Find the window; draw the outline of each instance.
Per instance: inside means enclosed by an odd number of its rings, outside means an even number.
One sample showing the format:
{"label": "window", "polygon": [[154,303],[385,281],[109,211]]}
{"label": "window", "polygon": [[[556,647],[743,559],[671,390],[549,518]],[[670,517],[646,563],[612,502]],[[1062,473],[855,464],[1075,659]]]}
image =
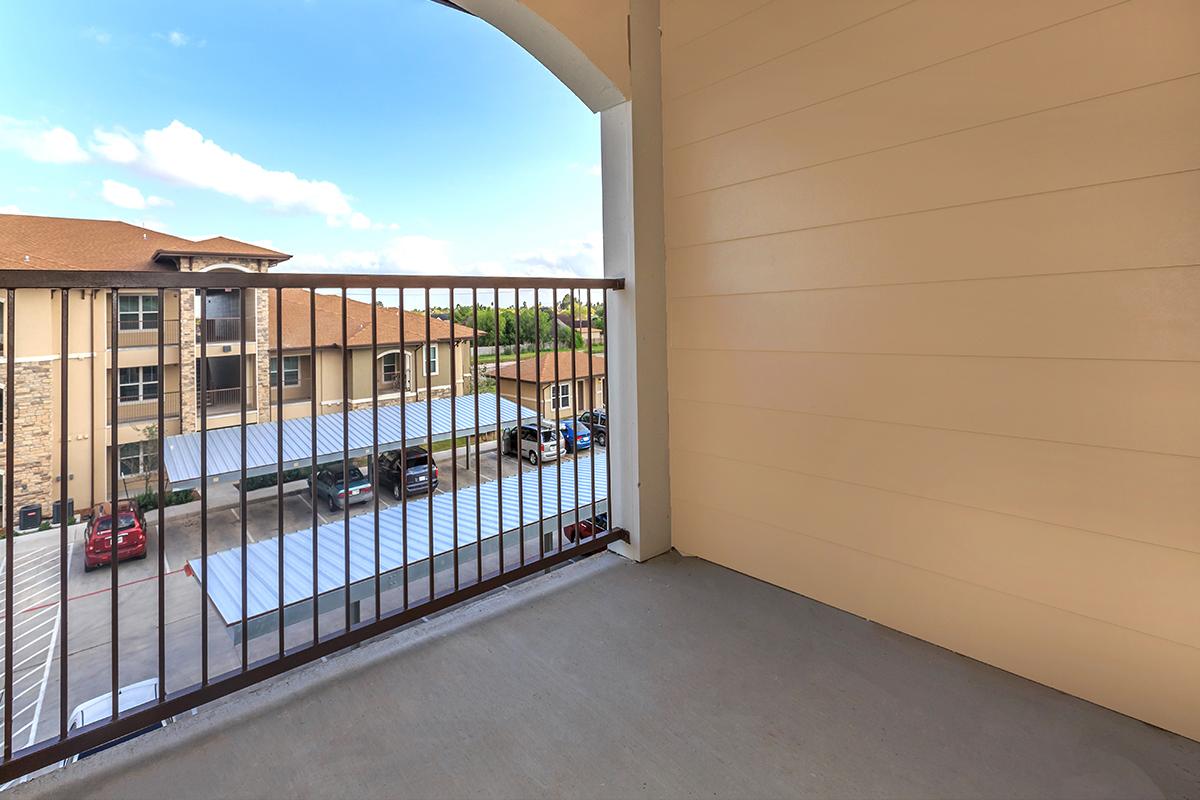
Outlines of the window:
{"label": "window", "polygon": [[119,329],[123,331],[150,330],[156,330],[158,326],[159,307],[157,295],[119,295],[118,300],[119,322]]}
{"label": "window", "polygon": [[[285,356],[283,360],[283,378],[285,387],[300,386],[300,357],[296,356]],[[278,358],[271,358],[269,367],[270,375],[270,386],[274,387],[278,387]]]}
{"label": "window", "polygon": [[382,380],[387,383],[395,383],[400,377],[400,353],[388,353],[381,357],[382,365]]}
{"label": "window", "polygon": [[427,349],[427,375],[435,375],[439,374],[438,354],[439,350],[438,345],[433,345]]}
{"label": "window", "polygon": [[119,368],[119,399],[123,402],[132,402],[157,399],[159,391],[159,379],[157,366],[145,366],[141,367]]}
{"label": "window", "polygon": [[153,472],[157,469],[158,461],[154,442],[132,442],[119,445],[119,467],[121,476],[132,476],[141,475]]}
{"label": "window", "polygon": [[551,405],[552,409],[557,409],[568,408],[570,405],[570,383],[562,383],[551,387]]}

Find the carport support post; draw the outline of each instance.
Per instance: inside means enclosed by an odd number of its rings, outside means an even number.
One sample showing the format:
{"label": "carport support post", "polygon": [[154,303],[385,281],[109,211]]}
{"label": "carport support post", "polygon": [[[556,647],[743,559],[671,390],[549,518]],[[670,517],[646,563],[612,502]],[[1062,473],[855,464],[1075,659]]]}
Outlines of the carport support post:
{"label": "carport support post", "polygon": [[668,457],[665,249],[663,203],[659,0],[630,0],[630,26],[631,100],[601,112],[604,249],[604,276],[625,278],[625,289],[606,293],[607,352],[605,358],[610,420],[608,448],[612,476],[610,524],[629,530],[630,542],[616,542],[609,547],[619,554],[642,562],[671,548]]}

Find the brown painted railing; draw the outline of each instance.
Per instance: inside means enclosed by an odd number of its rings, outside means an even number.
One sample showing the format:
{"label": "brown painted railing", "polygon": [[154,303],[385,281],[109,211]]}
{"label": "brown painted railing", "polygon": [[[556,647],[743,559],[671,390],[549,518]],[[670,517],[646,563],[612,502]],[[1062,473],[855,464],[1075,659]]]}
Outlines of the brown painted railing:
{"label": "brown painted railing", "polygon": [[[210,343],[221,343],[236,342],[241,340],[243,327],[240,318],[234,317],[211,317],[201,320],[197,320],[197,341],[204,339]],[[249,341],[253,341],[252,335]]]}
{"label": "brown painted railing", "polygon": [[[155,419],[158,415],[159,401],[157,397],[148,399],[126,400],[118,400],[118,422],[135,422]],[[165,392],[162,398],[165,418],[175,418],[180,416],[180,392]]]}
{"label": "brown painted railing", "polygon": [[[550,453],[537,444],[526,454],[520,436],[523,426],[533,430],[581,431],[581,417],[597,421],[596,432],[609,430],[607,380],[599,398],[596,389],[605,361],[591,356],[591,344],[584,344],[586,372],[571,348],[573,344],[560,341],[559,324],[543,324],[543,312],[551,320],[565,298],[571,298],[570,317],[585,314],[587,319],[624,284],[620,279],[473,278],[458,276],[303,275],[299,274],[113,272],[0,270],[0,299],[4,299],[5,340],[11,345],[15,339],[16,299],[34,289],[57,290],[61,301],[59,348],[67,353],[71,332],[70,289],[95,289],[114,311],[123,290],[158,291],[160,309],[167,290],[235,289],[265,293],[275,309],[273,341],[284,342],[284,290],[307,290],[307,304],[287,304],[287,323],[307,335],[309,364],[316,367],[319,354],[341,362],[339,390],[334,397],[319,397],[319,391],[309,392],[310,424],[298,419],[288,423],[305,429],[298,439],[293,426],[290,442],[310,451],[309,455],[284,463],[285,426],[269,422],[254,428],[254,456],[261,465],[264,452],[273,451],[266,470],[256,466],[254,476],[248,475],[248,407],[253,407],[254,384],[216,389],[206,385],[210,374],[207,344],[221,335],[243,341],[253,333],[254,302],[239,301],[240,314],[227,329],[212,323],[201,304],[197,326],[198,344],[195,369],[195,398],[166,394],[151,402],[157,440],[125,457],[145,458],[147,452],[169,454],[163,422],[183,403],[195,403],[195,429],[200,435],[170,442],[174,448],[193,441],[198,450],[199,493],[198,542],[180,522],[168,526],[163,505],[171,496],[166,468],[159,468],[148,493],[156,508],[143,514],[127,508],[150,533],[141,552],[120,550],[120,537],[84,536],[84,558],[69,558],[74,542],[65,513],[57,527],[57,592],[35,607],[25,608],[26,597],[13,591],[18,551],[11,536],[5,538],[4,582],[3,751],[0,757],[0,783],[146,730],[185,712],[271,677],[392,630],[434,612],[505,585],[572,558],[600,550],[628,534],[609,522],[619,510],[609,506],[608,494],[597,502],[597,458],[578,460],[570,471],[576,484],[567,507],[563,507],[563,463],[585,445],[578,440],[551,464],[542,464],[539,453]],[[435,492],[425,491],[410,501],[408,476],[403,469],[392,491],[399,495],[402,550],[398,568],[393,564],[385,573],[381,548],[381,512],[393,502],[383,500],[381,488],[380,397],[392,389],[381,385],[380,370],[371,369],[370,430],[368,485],[360,489],[373,533],[373,570],[368,578],[351,581],[350,503],[344,501],[332,513],[339,531],[329,535],[342,540],[339,554],[318,546],[318,536],[310,535],[311,551],[297,553],[291,548],[275,547],[277,562],[264,574],[247,560],[248,546],[255,540],[257,554],[272,537],[286,534],[284,480],[294,480],[297,466],[319,478],[311,482],[305,499],[313,532],[325,522],[319,511],[339,491],[323,489],[322,479],[344,487],[350,485],[351,460],[365,452],[361,446],[351,454],[349,416],[351,400],[363,400],[351,394],[350,346],[347,310],[351,292],[362,292],[370,310],[370,362],[376,365],[383,346],[404,351],[408,344],[423,345],[425,353],[436,341],[472,341],[470,369],[459,369],[457,348],[451,346],[443,355],[450,374],[480,375],[479,353],[484,352],[500,360],[500,338],[480,329],[480,311],[498,323],[502,312],[534,315],[533,337],[516,324],[516,350],[532,346],[535,359],[528,365],[516,360],[512,385],[516,425],[502,431],[501,393],[458,395],[457,383],[450,383],[448,452],[440,452],[438,495],[450,490],[451,514],[438,517],[448,530],[439,541],[451,541],[442,555],[435,545]],[[14,663],[16,636],[24,632],[28,613],[42,613],[56,604],[59,610],[56,621],[57,652],[46,651],[45,682],[40,692],[52,700],[34,710],[48,709],[39,725],[25,721],[29,708],[13,694],[19,667],[22,682],[27,674],[42,675],[42,670]],[[239,495],[236,522],[226,513],[209,523],[209,493],[215,414],[228,406],[241,416],[237,430],[239,468],[223,477],[236,479]],[[210,636],[210,622],[221,615],[211,591],[209,568],[221,538],[237,532],[236,545],[225,545],[225,554],[239,553],[241,622],[225,620],[234,636]],[[67,359],[59,359],[58,470],[63,476],[86,467],[89,460],[68,447],[72,420],[68,419],[71,392],[92,393],[91,381],[72,386]],[[473,489],[475,498],[481,494],[484,469],[491,471],[493,454],[483,455],[479,443],[497,440],[494,457],[498,511],[486,524],[480,503],[473,524],[459,517],[459,489]],[[277,516],[251,539],[248,524],[248,478],[272,478],[276,489],[272,507]],[[434,453],[433,403],[443,401],[427,398],[403,407],[425,415],[422,434],[409,438],[408,413],[399,414],[399,447],[403,450],[418,446]],[[185,561],[172,554],[172,562],[199,565],[199,609],[168,607],[168,597],[195,602],[192,591],[167,591],[168,582],[193,580],[186,573],[168,570],[165,552],[168,540]],[[96,613],[86,614],[88,646],[73,652],[70,621],[100,604],[108,605],[108,642],[96,645]],[[109,448],[105,460],[108,475],[95,481],[102,488],[99,498],[112,503],[126,494],[119,467],[124,444]],[[19,474],[11,435],[3,445],[5,496],[12,498],[19,481],[25,494],[38,475]],[[76,574],[68,574],[69,563],[82,571],[84,562],[110,570],[109,591],[99,594],[90,582],[84,592]],[[340,423],[341,450],[331,457],[327,438],[318,446],[317,416],[327,408]],[[404,324],[380,327],[378,316],[389,308],[416,309],[422,320],[416,337]],[[569,406],[556,408],[538,401],[546,382],[571,386]],[[236,356],[242,381],[262,373],[248,369],[254,358],[280,357],[281,352],[249,353],[244,345]],[[70,506],[71,490],[87,482],[60,480],[45,489],[64,509]],[[109,381],[109,419],[125,420],[133,407],[120,401],[116,381]],[[111,313],[111,374],[118,374],[125,343]],[[273,610],[252,620],[246,615],[250,585],[260,598],[266,592]],[[453,310],[448,321],[437,323],[437,336],[431,318],[431,298],[447,297]],[[285,558],[303,557],[299,565],[310,565],[311,573],[285,586]],[[108,710],[104,719],[81,726],[73,725],[72,709],[88,701],[91,715]],[[120,692],[136,683],[153,688],[144,702],[122,704]],[[166,321],[160,321],[156,338],[158,375],[165,375]],[[419,530],[408,526],[410,503],[426,504],[428,524]],[[552,374],[532,367],[546,350],[572,354],[568,359],[555,358]],[[4,409],[4,430],[13,431],[25,411],[9,402]],[[285,393],[272,392],[267,418],[283,419]],[[495,425],[480,427],[480,403],[495,404]],[[14,507],[10,502],[2,509],[5,530],[15,530]],[[332,589],[318,581],[319,568],[327,579],[332,569],[340,573],[340,582]],[[518,526],[507,529],[503,508],[519,508]],[[6,386],[16,386],[15,360],[6,361]],[[591,480],[591,506],[581,505],[580,486]],[[97,696],[94,677],[106,675],[109,694]],[[121,559],[145,554],[153,559],[140,566],[123,564]],[[274,621],[273,636],[251,635],[252,629],[261,634],[263,621]],[[614,458],[604,458],[609,474],[601,476],[603,485],[610,487]],[[607,448],[613,438],[594,436],[593,448]],[[298,586],[311,587],[311,594],[297,601],[294,596]],[[466,461],[460,465],[463,439],[476,444],[465,453]],[[586,399],[574,389],[587,377]],[[171,648],[167,647],[167,620],[172,619]],[[510,441],[518,452],[506,459],[504,453]],[[552,433],[561,452],[568,440]],[[361,417],[356,418],[356,436],[366,428]],[[101,508],[92,517],[92,526],[107,513]],[[473,423],[461,420],[470,408],[473,412]],[[527,454],[536,466],[524,467],[522,461]],[[317,289],[339,291],[334,296],[316,293]],[[399,341],[380,341],[381,331],[394,338]],[[195,625],[194,636],[188,636],[187,624]],[[550,494],[550,485],[558,488],[557,499]],[[139,418],[149,410],[139,403]],[[151,600],[149,586],[156,587],[156,597]],[[50,660],[60,665],[56,671],[49,668]],[[536,521],[527,521],[531,506]],[[485,556],[485,541],[494,548]],[[554,469],[558,477],[546,484]],[[318,320],[318,296],[323,307]],[[219,455],[229,457],[228,446]],[[86,327],[86,317],[76,323]],[[328,385],[326,377],[316,387]]]}

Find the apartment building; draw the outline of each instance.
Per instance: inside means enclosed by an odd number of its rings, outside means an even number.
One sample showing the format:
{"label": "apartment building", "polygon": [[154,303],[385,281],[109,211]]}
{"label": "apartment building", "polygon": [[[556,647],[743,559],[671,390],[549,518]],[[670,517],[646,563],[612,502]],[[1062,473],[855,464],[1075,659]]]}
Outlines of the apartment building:
{"label": "apartment building", "polygon": [[521,360],[519,370],[516,361],[503,364],[495,373],[500,395],[516,402],[519,396],[522,405],[528,406],[536,401],[536,410],[545,417],[553,418],[555,414],[569,418],[572,413],[580,414],[593,408],[604,408],[605,358],[600,355],[592,355],[590,367],[587,353],[553,352]]}
{"label": "apartment building", "polygon": [[[67,306],[69,326],[66,352],[62,340],[62,304],[59,290],[30,289],[18,291],[13,342],[2,341],[3,358],[14,357],[14,386],[2,388],[4,402],[17,402],[14,436],[14,501],[16,509],[35,504],[49,515],[58,496],[60,439],[68,438],[69,498],[81,510],[107,497],[113,445],[117,447],[123,491],[138,492],[157,467],[155,428],[160,394],[165,408],[164,434],[199,431],[202,407],[209,429],[240,423],[242,346],[244,341],[247,421],[271,421],[280,380],[287,417],[309,415],[314,391],[319,414],[342,409],[341,297],[317,294],[317,359],[313,363],[309,326],[309,291],[285,290],[282,297],[284,329],[282,379],[277,358],[267,354],[277,348],[273,293],[258,289],[248,304],[243,332],[239,290],[165,291],[161,307],[157,291],[122,290],[117,299],[115,327],[111,293],[102,289],[71,290]],[[263,273],[291,257],[283,252],[222,237],[193,241],[122,222],[0,214],[0,269],[53,269],[205,272],[226,270]],[[380,360],[372,365],[369,304],[347,299],[350,325],[347,351],[352,378],[348,393],[352,406],[370,400],[370,372],[377,369],[385,384],[396,389],[380,402],[448,395],[451,391],[449,324],[433,318],[430,322],[431,348],[426,353],[424,315],[404,311],[405,347],[400,348],[399,309],[380,307]],[[69,359],[68,374],[72,389],[65,418],[62,412],[59,361]],[[472,330],[460,326],[454,333],[464,355],[455,364],[465,366]],[[163,371],[158,368],[159,318],[163,320]],[[465,367],[460,366],[453,383],[463,390]],[[118,399],[115,424],[111,412],[114,383]],[[201,341],[205,346],[204,372],[201,376]],[[418,369],[427,359],[430,370]]]}

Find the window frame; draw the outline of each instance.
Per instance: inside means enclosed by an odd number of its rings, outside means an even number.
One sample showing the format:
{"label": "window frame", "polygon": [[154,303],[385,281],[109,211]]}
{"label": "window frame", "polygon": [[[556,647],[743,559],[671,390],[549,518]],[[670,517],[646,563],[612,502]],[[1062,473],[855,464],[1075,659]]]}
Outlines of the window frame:
{"label": "window frame", "polygon": [[[381,379],[386,382],[395,382],[400,376],[403,370],[400,352],[391,352],[380,355],[380,361]],[[389,373],[389,359],[391,363],[390,376]]]}
{"label": "window frame", "polygon": [[[161,383],[157,365],[147,365],[138,367],[118,367],[117,383],[118,401],[122,403],[132,403],[157,400],[161,391]],[[125,372],[134,372],[137,376],[135,380],[129,381],[125,379]],[[126,387],[135,387],[136,391],[133,395],[127,395],[124,391]],[[147,387],[153,385],[153,393],[148,392]],[[154,375],[151,380],[146,377],[150,374]]]}
{"label": "window frame", "polygon": [[430,345],[426,350],[424,361],[426,368],[426,377],[432,377],[440,374],[440,367],[439,348],[436,342]]}
{"label": "window frame", "polygon": [[571,385],[568,381],[564,383],[553,384],[550,386],[551,394],[551,410],[556,410],[569,409],[571,406]]}
{"label": "window frame", "polygon": [[[122,332],[156,331],[158,327],[158,321],[161,310],[158,306],[158,294],[119,294],[118,299],[118,329]],[[136,308],[128,310],[121,307],[127,300],[136,302]],[[146,308],[153,304],[153,309]],[[134,324],[127,325],[127,321]]]}
{"label": "window frame", "polygon": [[[118,443],[118,469],[121,477],[135,477],[154,473],[158,468],[158,459],[157,452],[152,449],[153,442],[143,441]],[[132,453],[127,453],[127,448],[137,449]]]}
{"label": "window frame", "polygon": [[[283,356],[283,388],[293,388],[301,385],[301,367],[300,362],[301,356]],[[279,382],[279,357],[271,357],[269,364],[269,384],[271,388],[278,388]],[[294,373],[294,378],[289,378],[289,373]],[[294,366],[289,366],[289,362],[294,362]]]}

